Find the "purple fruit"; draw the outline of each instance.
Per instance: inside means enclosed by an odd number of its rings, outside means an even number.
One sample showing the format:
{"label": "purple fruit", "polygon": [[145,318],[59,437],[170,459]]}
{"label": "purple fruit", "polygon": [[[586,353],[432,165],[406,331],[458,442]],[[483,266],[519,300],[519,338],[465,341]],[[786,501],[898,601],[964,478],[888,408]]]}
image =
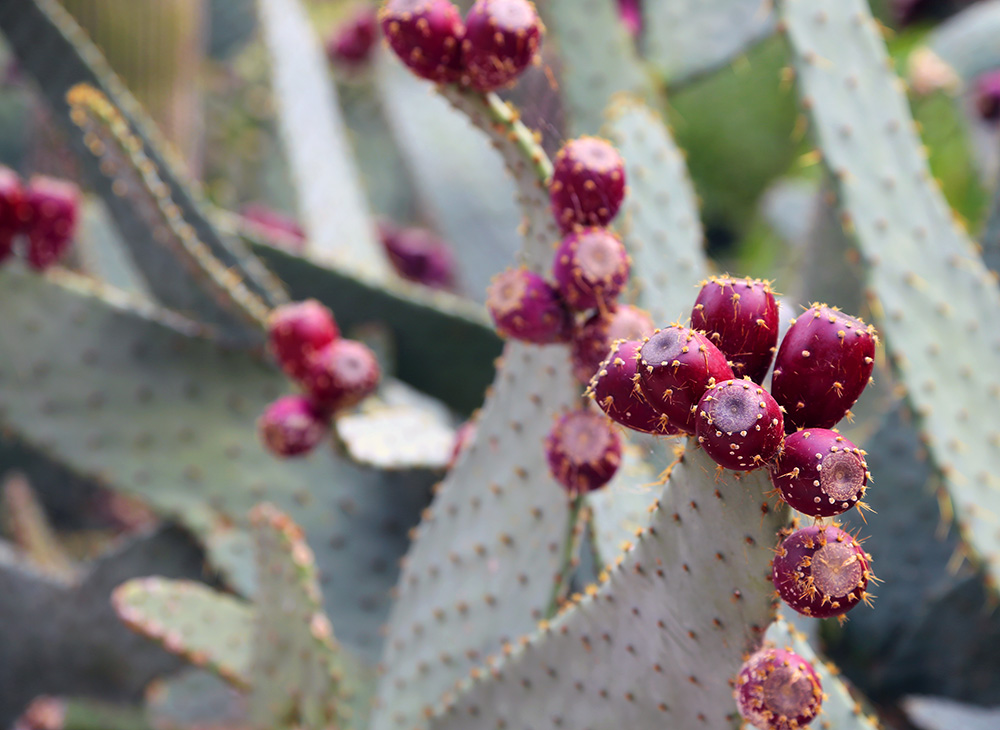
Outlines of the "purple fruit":
{"label": "purple fruit", "polygon": [[554,478],[572,494],[589,492],[604,486],[614,475],[621,461],[622,451],[621,439],[606,416],[587,410],[570,411],[558,419],[544,442],[550,471]]}
{"label": "purple fruit", "polygon": [[639,362],[638,366],[639,382],[642,392],[652,407],[666,415],[672,424],[686,433],[694,434],[698,420],[695,408],[708,387],[714,383],[733,379],[733,374],[724,355],[703,334],[675,324],[656,332],[645,340],[638,354]]}
{"label": "purple fruit", "polygon": [[331,62],[347,67],[360,67],[367,63],[371,58],[378,35],[378,23],[375,10],[365,5],[344,23],[336,28],[327,41],[326,46],[327,57]]}
{"label": "purple fruit", "polygon": [[774,457],[781,445],[784,434],[782,413],[777,403],[767,391],[749,379],[724,381],[708,387],[698,404],[696,432],[699,444],[714,461],[725,468],[741,471],[749,471],[765,466]]}
{"label": "purple fruit", "polygon": [[568,307],[576,311],[583,311],[596,308],[606,309],[612,306],[628,281],[630,266],[630,260],[622,241],[608,229],[600,227],[591,227],[578,230],[565,236],[556,253],[553,264],[553,275],[558,289]]}
{"label": "purple fruit", "polygon": [[824,697],[820,680],[811,664],[800,656],[788,650],[769,648],[763,648],[748,658],[744,663],[737,678],[734,694],[741,717],[759,730],[794,730],[805,727],[819,714]]}
{"label": "purple fruit", "polygon": [[20,234],[23,226],[24,208],[24,195],[19,176],[9,168],[0,165],[0,263],[12,254],[15,237]]}
{"label": "purple fruit", "polygon": [[528,0],[476,0],[466,16],[466,31],[463,43],[463,55],[469,85],[480,91],[487,92],[510,86],[536,57],[545,29],[532,2]]}
{"label": "purple fruit", "polygon": [[975,83],[975,101],[980,117],[985,120],[993,122],[1000,120],[1000,71],[990,71],[979,76]]}
{"label": "purple fruit", "polygon": [[582,384],[588,384],[610,351],[612,343],[617,340],[639,340],[653,333],[655,326],[649,314],[643,310],[630,305],[619,305],[608,311],[595,313],[574,333],[571,350],[571,358],[574,374]]}
{"label": "purple fruit", "polygon": [[600,365],[591,382],[588,390],[600,408],[613,420],[633,430],[656,435],[675,435],[680,431],[661,413],[650,406],[637,383],[638,352],[643,343],[637,340],[622,340],[614,342],[608,356]]}
{"label": "purple fruit", "polygon": [[27,261],[32,268],[42,271],[60,260],[67,252],[75,234],[79,209],[80,189],[72,182],[37,175],[29,183],[25,192],[23,229],[28,237]]}
{"label": "purple fruit", "polygon": [[871,558],[851,535],[836,526],[815,525],[797,531],[783,541],[773,561],[772,580],[782,600],[799,613],[818,618],[842,615],[860,602],[870,598],[865,589],[873,575],[869,569]]}
{"label": "purple fruit", "polygon": [[870,380],[873,369],[877,338],[873,327],[826,305],[814,304],[794,321],[785,335],[779,348],[772,377],[771,393],[785,410],[785,426],[787,431],[810,427],[831,428],[846,415]]}
{"label": "purple fruit", "polygon": [[444,241],[429,231],[417,228],[401,228],[385,223],[380,223],[378,229],[381,242],[389,260],[396,272],[403,278],[432,288],[449,289],[454,288],[455,270],[454,258],[450,248]]}
{"label": "purple fruit", "polygon": [[781,496],[791,507],[809,516],[826,517],[841,514],[857,504],[864,496],[869,475],[863,451],[836,432],[826,429],[805,429],[786,436],[782,452],[770,469],[771,480]]}
{"label": "purple fruit", "polygon": [[588,136],[583,136],[566,142],[556,155],[553,174],[549,188],[552,213],[561,230],[566,233],[580,226],[603,226],[609,224],[617,213],[624,199],[626,182],[624,161],[616,149],[604,139]]}
{"label": "purple fruit", "polygon": [[271,349],[283,370],[293,378],[300,379],[305,375],[310,358],[322,349],[337,340],[341,334],[331,311],[316,300],[311,299],[281,306],[272,311],[268,321],[268,332]]}
{"label": "purple fruit", "polygon": [[302,379],[303,386],[317,405],[329,412],[333,412],[352,407],[373,393],[377,389],[381,376],[381,371],[374,353],[363,343],[346,339],[338,339],[320,350],[309,358]]}
{"label": "purple fruit", "polygon": [[302,455],[314,449],[325,437],[328,426],[328,420],[324,413],[311,402],[307,397],[299,395],[288,395],[280,398],[268,406],[258,420],[258,432],[263,443],[275,456],[288,457]]}
{"label": "purple fruit", "polygon": [[458,82],[462,73],[461,45],[465,30],[459,9],[449,0],[387,0],[380,9],[378,18],[389,45],[406,66],[417,76],[439,83]]}
{"label": "purple fruit", "polygon": [[500,334],[507,337],[537,344],[550,344],[568,341],[571,332],[572,320],[555,289],[548,284],[543,277],[525,268],[506,270],[493,279],[487,291],[486,304]]}
{"label": "purple fruit", "polygon": [[740,379],[745,376],[758,383],[762,382],[770,366],[777,345],[779,330],[778,306],[768,282],[757,279],[736,279],[728,276],[712,277],[703,284],[691,315],[691,328],[706,333],[709,338],[729,359],[735,376]]}
{"label": "purple fruit", "polygon": [[640,0],[618,0],[619,16],[630,35],[634,38],[638,38],[642,29],[642,17],[641,4]]}

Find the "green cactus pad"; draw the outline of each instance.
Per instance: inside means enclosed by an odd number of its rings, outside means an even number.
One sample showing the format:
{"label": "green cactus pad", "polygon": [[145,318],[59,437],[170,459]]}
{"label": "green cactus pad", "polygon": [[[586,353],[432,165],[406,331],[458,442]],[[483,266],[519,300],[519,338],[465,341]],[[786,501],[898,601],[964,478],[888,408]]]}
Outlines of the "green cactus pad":
{"label": "green cactus pad", "polygon": [[148,298],[153,296],[127,249],[105,206],[100,200],[87,198],[81,207],[80,227],[74,244],[83,272],[117,289]]}
{"label": "green cactus pad", "polygon": [[942,698],[932,697],[912,696],[904,699],[902,704],[906,715],[912,724],[920,730],[953,730],[958,727],[967,730],[992,730],[1000,725],[1000,707],[983,707]]}
{"label": "green cactus pad", "polygon": [[247,727],[247,695],[209,671],[190,668],[173,676],[155,681],[146,689],[144,709],[150,724],[157,730],[191,730],[195,727]]}
{"label": "green cactus pad", "polygon": [[845,223],[853,230],[867,271],[868,297],[893,366],[917,416],[934,464],[944,475],[961,531],[996,583],[1000,573],[1000,478],[995,467],[1000,454],[1000,429],[994,416],[1000,397],[1000,324],[989,313],[1000,311],[1000,290],[933,182],[899,82],[892,71],[878,28],[862,0],[787,0],[779,4],[793,52],[801,94],[810,113],[825,162],[837,179]]}
{"label": "green cactus pad", "polygon": [[5,477],[0,496],[0,517],[6,533],[34,567],[52,577],[70,582],[76,574],[76,568],[60,543],[44,509],[27,479],[22,474],[8,472]]}

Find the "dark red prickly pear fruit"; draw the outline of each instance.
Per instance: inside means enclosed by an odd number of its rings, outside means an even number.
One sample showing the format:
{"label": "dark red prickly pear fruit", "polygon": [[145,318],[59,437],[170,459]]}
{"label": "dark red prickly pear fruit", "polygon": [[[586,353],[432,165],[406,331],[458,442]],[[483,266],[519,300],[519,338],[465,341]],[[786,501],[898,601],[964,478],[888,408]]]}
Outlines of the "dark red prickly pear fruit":
{"label": "dark red prickly pear fruit", "polygon": [[310,358],[322,349],[337,340],[341,334],[331,311],[316,300],[311,299],[281,306],[273,310],[268,321],[268,331],[271,348],[283,370],[293,378],[300,379],[305,375]]}
{"label": "dark red prickly pear fruit", "polygon": [[486,303],[499,333],[503,336],[537,344],[550,344],[568,341],[571,332],[572,320],[555,289],[548,284],[542,276],[522,267],[517,269],[508,269],[494,278],[487,291]]}
{"label": "dark red prickly pear fruit", "polygon": [[600,408],[611,418],[618,423],[636,431],[657,435],[675,435],[680,431],[661,413],[650,406],[637,383],[638,352],[643,343],[637,340],[623,340],[614,342],[608,356],[599,366],[591,381],[588,390]]}
{"label": "dark red prickly pear fruit", "polygon": [[555,156],[553,173],[549,188],[551,206],[554,218],[562,231],[566,233],[579,226],[603,226],[609,224],[619,210],[625,195],[626,181],[624,160],[612,144],[603,139],[589,136],[584,136],[567,141]]}
{"label": "dark red prickly pear fruit", "polygon": [[741,471],[749,471],[766,465],[774,457],[781,445],[784,434],[782,414],[778,405],[771,395],[759,385],[748,379],[722,381],[708,387],[698,404],[696,432],[699,444],[714,461],[725,468]]}
{"label": "dark red prickly pear fruit", "polygon": [[553,264],[553,276],[564,301],[572,310],[583,311],[597,307],[606,308],[612,305],[627,283],[630,269],[630,259],[622,241],[608,229],[600,227],[589,227],[570,233],[564,237],[556,253]]}
{"label": "dark red prickly pear fruit", "polygon": [[858,319],[822,304],[815,304],[792,322],[779,347],[772,379],[771,393],[785,410],[785,427],[788,432],[807,427],[831,428],[846,415],[868,383],[872,374],[877,339],[874,328]]}
{"label": "dark red prickly pear fruit", "polygon": [[785,502],[798,511],[813,517],[827,517],[841,514],[857,504],[864,496],[869,475],[863,451],[839,434],[827,429],[804,429],[787,436],[781,453],[770,469],[771,481]]}
{"label": "dark red prickly pear fruit", "polygon": [[617,340],[639,340],[653,333],[655,326],[649,314],[643,310],[630,305],[619,305],[608,311],[596,313],[586,321],[582,327],[574,333],[571,350],[571,358],[574,374],[581,383],[588,384],[609,352],[612,343]]}
{"label": "dark red prickly pear fruit", "polygon": [[327,41],[325,47],[329,61],[349,68],[362,66],[370,60],[378,35],[378,24],[376,11],[367,5],[358,10],[345,22],[337,27]]}
{"label": "dark red prickly pear fruit", "polygon": [[773,561],[772,580],[782,600],[796,611],[805,615],[820,618],[844,614],[860,602],[869,598],[865,588],[873,576],[869,568],[871,558],[851,535],[834,525],[814,525],[797,531],[783,541]]}
{"label": "dark red prickly pear fruit", "polygon": [[736,279],[728,276],[712,277],[704,283],[692,311],[691,328],[705,333],[709,338],[727,357],[737,378],[748,377],[756,383],[762,382],[774,356],[779,334],[779,317],[778,306],[769,283],[758,279]]}
{"label": "dark red prickly pear fruit", "polygon": [[794,730],[804,728],[819,714],[823,700],[822,684],[812,665],[800,656],[788,650],[772,648],[764,648],[749,657],[743,665],[737,678],[734,694],[741,717],[759,730]]}
{"label": "dark red prickly pear fruit", "polygon": [[0,165],[0,263],[12,254],[15,237],[21,232],[23,224],[24,208],[24,195],[19,176],[9,168]]}
{"label": "dark red prickly pear fruit", "polygon": [[582,409],[567,413],[559,417],[546,439],[545,446],[550,471],[554,478],[571,493],[576,494],[592,491],[604,486],[614,475],[621,461],[622,451],[621,439],[608,418],[591,410]]}
{"label": "dark red prickly pear fruit", "polygon": [[545,29],[533,3],[528,0],[477,0],[466,15],[466,31],[463,43],[463,56],[469,84],[477,90],[485,92],[496,90],[512,84],[536,57]]}
{"label": "dark red prickly pear fruit", "polygon": [[449,289],[454,288],[455,272],[454,258],[450,248],[444,241],[429,231],[417,228],[400,228],[390,224],[380,223],[378,227],[380,239],[392,266],[401,277],[432,288]]}
{"label": "dark red prickly pear fruit", "polygon": [[338,339],[320,350],[309,358],[301,383],[317,405],[329,412],[333,412],[352,407],[376,391],[381,377],[381,371],[375,354],[363,343],[346,339]]}
{"label": "dark red prickly pear fruit", "polygon": [[62,258],[68,250],[76,230],[80,199],[80,189],[72,182],[37,175],[30,180],[24,195],[24,217],[23,229],[28,237],[27,262],[33,268],[42,272]]}
{"label": "dark red prickly pear fruit", "polygon": [[980,117],[985,120],[993,122],[1000,120],[1000,71],[990,71],[979,76],[975,83],[975,101]]}
{"label": "dark red prickly pear fruit", "polygon": [[656,332],[645,340],[638,354],[638,381],[645,398],[653,408],[666,415],[672,424],[686,433],[695,434],[698,419],[695,407],[711,384],[733,379],[733,374],[724,355],[703,334],[675,324]]}
{"label": "dark red prickly pear fruit", "polygon": [[462,72],[461,45],[465,30],[459,9],[449,0],[387,0],[379,10],[378,19],[390,47],[408,68],[418,76],[439,83],[458,82]]}
{"label": "dark red prickly pear fruit", "polygon": [[281,457],[288,457],[301,455],[313,450],[325,436],[328,428],[328,418],[307,397],[299,395],[290,395],[282,397],[270,404],[258,420],[258,430],[263,444],[274,454]]}
{"label": "dark red prickly pear fruit", "polygon": [[296,253],[303,252],[305,245],[306,235],[300,224],[296,220],[259,203],[252,203],[243,207],[241,214],[245,220],[268,236],[275,236],[283,246]]}

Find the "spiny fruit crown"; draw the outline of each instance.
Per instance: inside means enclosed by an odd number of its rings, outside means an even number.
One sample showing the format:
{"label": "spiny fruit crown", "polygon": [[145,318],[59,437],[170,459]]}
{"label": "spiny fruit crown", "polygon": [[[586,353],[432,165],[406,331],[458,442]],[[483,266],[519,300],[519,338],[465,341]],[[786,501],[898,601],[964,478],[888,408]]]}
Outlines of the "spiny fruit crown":
{"label": "spiny fruit crown", "polygon": [[740,471],[748,471],[765,466],[774,457],[781,445],[784,434],[783,419],[779,406],[767,391],[748,378],[744,380],[728,380],[709,386],[697,405],[697,435],[699,443],[711,458],[723,467]]}
{"label": "spiny fruit crown", "polygon": [[820,680],[811,664],[800,656],[788,650],[769,648],[763,648],[748,658],[739,673],[734,694],[740,714],[746,721],[760,730],[794,730],[808,725],[819,713],[824,698]]}
{"label": "spiny fruit crown", "polygon": [[563,232],[568,232],[580,226],[603,226],[609,224],[621,207],[626,191],[626,180],[624,160],[612,144],[598,137],[582,136],[565,143],[556,156],[549,191],[553,216]]}
{"label": "spiny fruit crown", "polygon": [[513,83],[536,57],[545,30],[533,3],[528,0],[477,0],[466,16],[466,32],[463,44],[463,55],[468,84],[480,91],[490,91],[503,88]]}
{"label": "spiny fruit crown", "polygon": [[674,435],[680,432],[666,416],[650,406],[637,383],[638,352],[643,344],[637,340],[620,340],[614,342],[607,357],[600,365],[593,377],[588,390],[599,407],[613,420],[633,430],[658,435]]}
{"label": "spiny fruit crown", "polygon": [[414,74],[434,82],[443,83],[457,82],[462,74],[461,45],[465,30],[459,9],[448,0],[387,0],[380,9],[378,16],[383,32],[392,50]]}
{"label": "spiny fruit crown", "polygon": [[630,269],[630,259],[620,238],[607,229],[600,227],[590,227],[575,231],[564,237],[556,253],[553,264],[553,274],[556,285],[568,307],[576,311],[583,311],[595,308],[606,308],[612,306],[628,281]]}
{"label": "spiny fruit crown", "polygon": [[834,431],[826,429],[804,429],[787,436],[781,453],[770,469],[771,480],[781,496],[790,506],[806,515],[817,517],[827,517],[840,514],[858,504],[865,494],[869,475],[864,453],[851,442]]}
{"label": "spiny fruit crown", "polygon": [[273,352],[283,370],[293,378],[301,379],[305,374],[310,357],[339,338],[340,332],[332,313],[329,309],[314,299],[282,305],[273,311],[268,321],[268,329],[270,344]]}
{"label": "spiny fruit crown", "polygon": [[557,481],[573,494],[589,492],[605,485],[614,475],[621,461],[622,446],[620,437],[607,417],[589,410],[581,409],[567,413],[558,418],[547,438],[545,445],[550,471]]}
{"label": "spiny fruit crown", "polygon": [[568,341],[572,324],[571,317],[554,288],[540,275],[525,268],[505,270],[494,279],[487,291],[487,307],[501,335],[536,344],[549,344]]}

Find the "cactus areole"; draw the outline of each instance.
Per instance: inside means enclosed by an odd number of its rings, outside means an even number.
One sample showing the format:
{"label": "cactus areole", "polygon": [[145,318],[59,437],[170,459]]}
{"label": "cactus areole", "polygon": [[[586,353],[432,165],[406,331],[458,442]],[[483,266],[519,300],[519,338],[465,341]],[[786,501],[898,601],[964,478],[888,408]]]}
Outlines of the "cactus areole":
{"label": "cactus areole", "polygon": [[796,653],[782,649],[763,648],[748,658],[741,669],[736,682],[735,696],[741,717],[759,730],[793,730],[807,726],[819,714],[823,699],[822,685],[812,665]]}

